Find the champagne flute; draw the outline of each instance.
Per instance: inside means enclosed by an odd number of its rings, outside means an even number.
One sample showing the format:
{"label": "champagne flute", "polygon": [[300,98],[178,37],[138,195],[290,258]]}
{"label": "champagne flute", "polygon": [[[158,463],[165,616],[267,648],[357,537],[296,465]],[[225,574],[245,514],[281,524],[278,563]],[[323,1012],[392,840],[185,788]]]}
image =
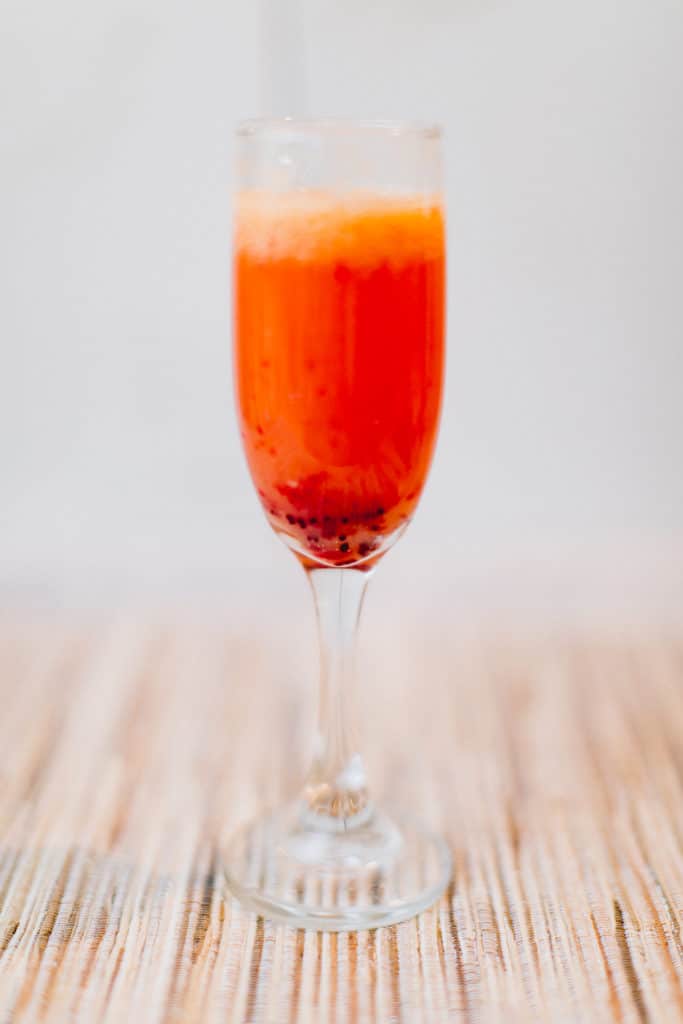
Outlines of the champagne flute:
{"label": "champagne flute", "polygon": [[441,135],[437,126],[395,122],[282,120],[245,121],[237,131],[238,156],[234,246],[235,377],[239,423],[250,472],[270,525],[300,560],[311,584],[318,617],[321,657],[319,723],[314,760],[300,798],[243,828],[231,841],[225,857],[228,882],[236,897],[259,913],[303,927],[327,930],[366,928],[402,921],[430,905],[441,895],[451,876],[451,860],[445,842],[409,819],[393,820],[372,802],[349,708],[354,681],[354,655],[358,622],[366,586],[378,563],[409,523],[421,494],[434,449],[442,396],[445,306],[445,224],[441,188]]}

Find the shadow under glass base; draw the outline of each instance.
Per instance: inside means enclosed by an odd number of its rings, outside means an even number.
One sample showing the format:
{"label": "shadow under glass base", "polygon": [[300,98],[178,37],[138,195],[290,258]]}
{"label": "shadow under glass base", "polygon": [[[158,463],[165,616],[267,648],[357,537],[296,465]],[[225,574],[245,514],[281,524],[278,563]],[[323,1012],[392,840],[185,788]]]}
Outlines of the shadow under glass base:
{"label": "shadow under glass base", "polygon": [[371,811],[362,822],[341,826],[333,820],[306,813],[299,804],[292,804],[262,817],[233,835],[224,853],[225,873],[230,890],[242,904],[261,915],[300,928],[331,931],[361,930],[398,923],[426,910],[442,895],[451,878],[451,856],[443,839],[410,822],[395,823],[380,811]]}

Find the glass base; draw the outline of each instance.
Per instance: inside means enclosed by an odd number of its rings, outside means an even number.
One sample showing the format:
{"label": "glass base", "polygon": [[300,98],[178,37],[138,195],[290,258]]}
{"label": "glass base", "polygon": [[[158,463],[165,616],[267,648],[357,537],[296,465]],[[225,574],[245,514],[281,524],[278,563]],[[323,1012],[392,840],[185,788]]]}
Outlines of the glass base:
{"label": "glass base", "polygon": [[282,808],[241,829],[231,840],[225,852],[225,872],[230,890],[242,904],[261,915],[300,928],[329,931],[341,931],[372,928],[401,922],[428,908],[442,895],[451,878],[451,856],[444,840],[407,821],[396,824],[381,812],[368,810],[360,820],[341,822],[309,813],[298,804]]}

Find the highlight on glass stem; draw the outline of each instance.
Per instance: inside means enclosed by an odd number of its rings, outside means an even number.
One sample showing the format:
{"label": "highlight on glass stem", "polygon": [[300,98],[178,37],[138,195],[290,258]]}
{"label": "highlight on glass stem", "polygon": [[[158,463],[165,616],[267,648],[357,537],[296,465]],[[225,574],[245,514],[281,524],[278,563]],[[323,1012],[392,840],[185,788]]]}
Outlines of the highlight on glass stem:
{"label": "highlight on glass stem", "polygon": [[408,809],[395,821],[374,804],[349,710],[354,685],[356,633],[366,586],[379,561],[408,525],[424,487],[436,440],[443,385],[445,309],[445,217],[441,191],[441,137],[436,126],[396,122],[297,121],[288,119],[244,122],[237,131],[238,189],[235,199],[234,272],[234,359],[239,425],[251,475],[269,523],[303,565],[311,584],[319,623],[321,672],[316,756],[299,799],[244,828],[232,839],[226,854],[226,875],[234,895],[260,913],[304,927],[332,930],[364,928],[402,921],[429,906],[441,895],[451,876],[450,856],[443,840],[423,829]]}

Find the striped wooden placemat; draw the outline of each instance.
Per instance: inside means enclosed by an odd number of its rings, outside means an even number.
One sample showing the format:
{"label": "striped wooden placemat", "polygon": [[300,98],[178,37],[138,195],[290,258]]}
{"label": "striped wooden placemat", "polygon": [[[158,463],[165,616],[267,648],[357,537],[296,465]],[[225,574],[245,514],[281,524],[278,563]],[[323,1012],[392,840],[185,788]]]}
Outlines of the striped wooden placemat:
{"label": "striped wooden placemat", "polygon": [[312,697],[296,663],[251,631],[185,624],[43,622],[0,624],[0,1020],[70,1022],[304,1022],[308,1021],[663,1022],[683,1020],[683,637],[671,633],[547,635],[523,640],[483,633],[453,638],[446,628],[375,645],[364,661],[369,684],[362,691],[371,775],[383,795],[417,809],[450,839],[456,866],[454,883],[438,907],[398,927],[341,935],[297,932],[249,915],[226,894],[221,875],[220,846],[236,824],[294,789],[299,778]]}

